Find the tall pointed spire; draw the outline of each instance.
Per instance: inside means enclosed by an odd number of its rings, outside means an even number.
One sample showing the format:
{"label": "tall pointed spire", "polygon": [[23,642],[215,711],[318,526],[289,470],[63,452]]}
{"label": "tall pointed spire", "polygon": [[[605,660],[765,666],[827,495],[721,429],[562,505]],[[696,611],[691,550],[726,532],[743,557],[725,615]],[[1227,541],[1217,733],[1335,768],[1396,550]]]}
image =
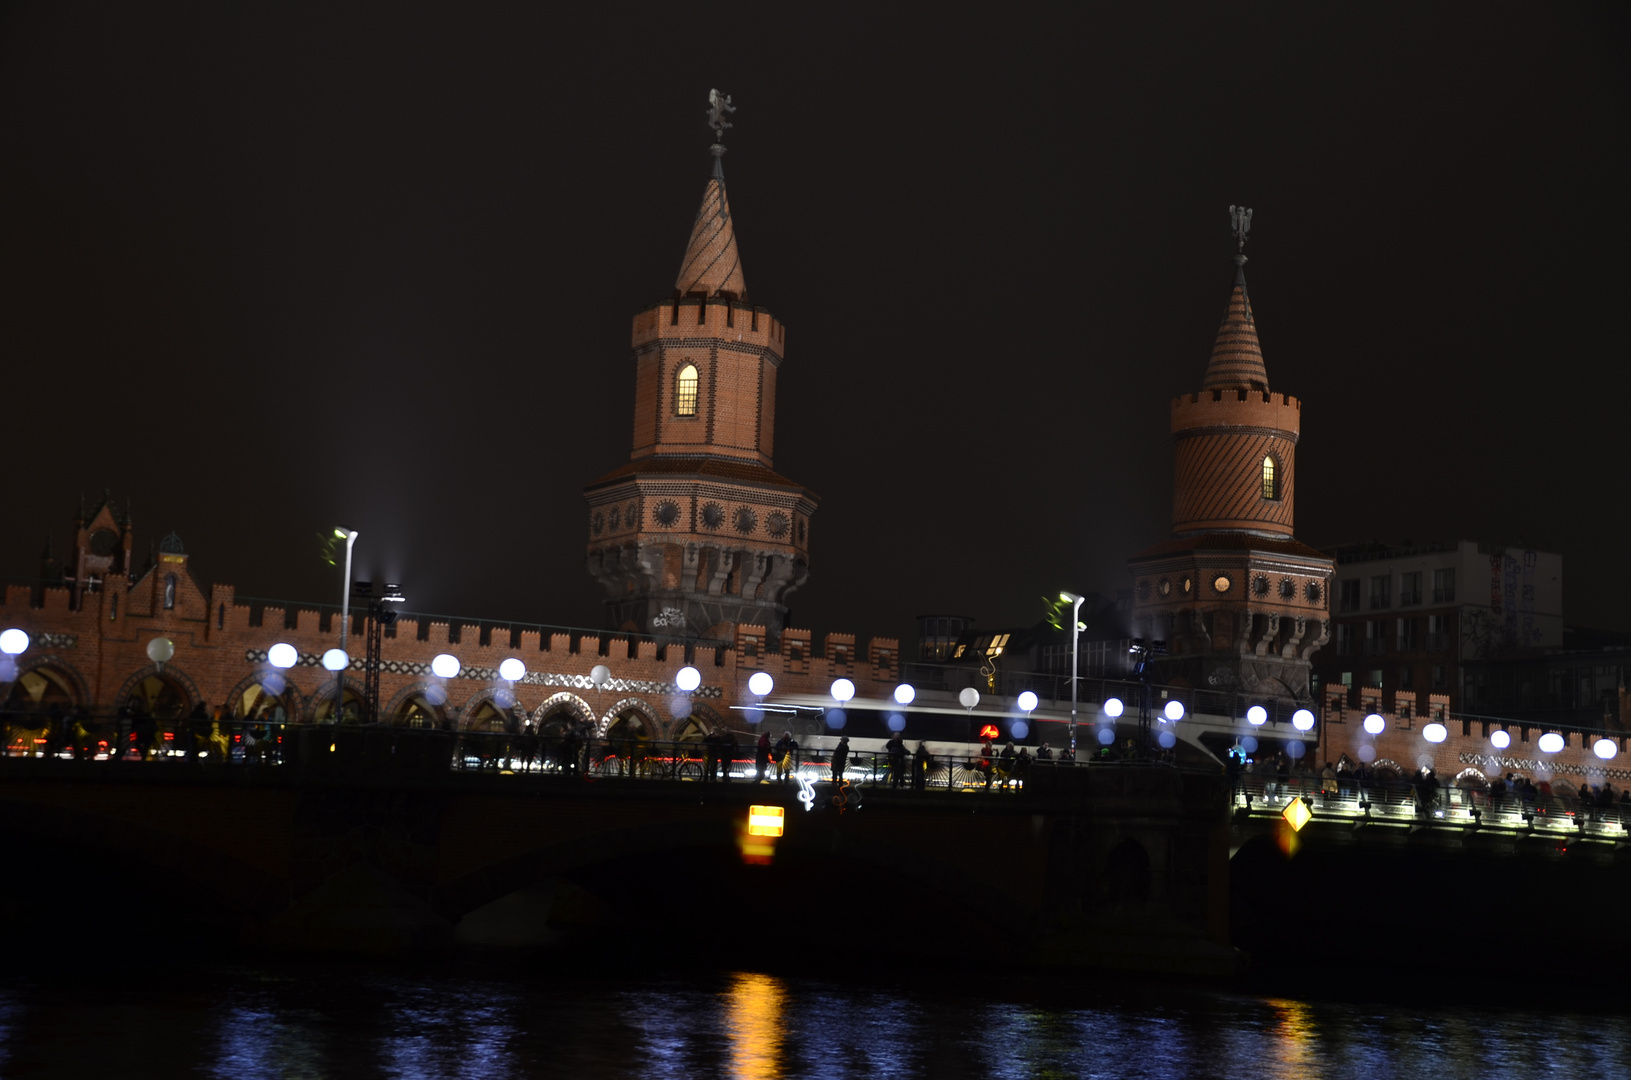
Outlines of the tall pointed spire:
{"label": "tall pointed spire", "polygon": [[714,161],[675,286],[675,297],[697,296],[746,301],[745,282],[726,193],[722,164],[724,131],[733,126],[725,117],[735,110],[728,95],[711,89],[709,117],[717,139],[710,149]]}
{"label": "tall pointed spire", "polygon": [[1237,242],[1236,275],[1228,307],[1217,335],[1202,389],[1243,389],[1264,391],[1268,389],[1266,370],[1257,336],[1244,274],[1247,259],[1242,250],[1250,227],[1252,212],[1249,208],[1230,206],[1230,214]]}

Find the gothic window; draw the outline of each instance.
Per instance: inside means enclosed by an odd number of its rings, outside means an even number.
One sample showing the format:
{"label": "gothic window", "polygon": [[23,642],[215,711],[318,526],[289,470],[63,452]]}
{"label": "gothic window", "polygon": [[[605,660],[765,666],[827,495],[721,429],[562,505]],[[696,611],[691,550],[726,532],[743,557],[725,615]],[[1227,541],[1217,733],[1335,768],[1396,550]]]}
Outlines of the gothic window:
{"label": "gothic window", "polygon": [[1281,496],[1281,490],[1277,464],[1273,456],[1265,456],[1262,463],[1262,497],[1266,500],[1278,500]]}
{"label": "gothic window", "polygon": [[175,574],[171,574],[166,577],[164,592],[164,598],[163,605],[164,609],[169,610],[175,607],[177,580]]}
{"label": "gothic window", "polygon": [[675,416],[695,416],[697,412],[698,380],[697,368],[692,364],[686,364],[677,371],[675,383]]}

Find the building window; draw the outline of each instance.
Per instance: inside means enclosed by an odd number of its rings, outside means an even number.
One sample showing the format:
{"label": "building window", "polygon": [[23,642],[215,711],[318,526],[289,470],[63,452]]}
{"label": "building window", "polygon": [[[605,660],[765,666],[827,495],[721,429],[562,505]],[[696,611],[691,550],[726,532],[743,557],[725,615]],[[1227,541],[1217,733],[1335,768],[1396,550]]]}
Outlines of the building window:
{"label": "building window", "polygon": [[1400,618],[1398,622],[1397,646],[1400,651],[1414,650],[1417,646],[1416,624],[1418,620],[1411,618]]}
{"label": "building window", "polygon": [[1364,653],[1368,656],[1381,656],[1385,650],[1385,620],[1366,620],[1365,625],[1365,632]]}
{"label": "building window", "polygon": [[177,581],[175,574],[171,574],[166,576],[163,604],[164,609],[169,610],[175,608]]}
{"label": "building window", "polygon": [[1337,655],[1351,655],[1353,651],[1353,624],[1339,623],[1335,627],[1335,646]]}
{"label": "building window", "polygon": [[1454,568],[1434,570],[1433,575],[1433,603],[1453,603],[1455,599],[1455,572]]}
{"label": "building window", "polygon": [[1370,579],[1369,608],[1374,609],[1386,609],[1390,603],[1390,587],[1391,579],[1390,575],[1375,576]]}
{"label": "building window", "polygon": [[1357,578],[1338,581],[1339,595],[1339,610],[1345,612],[1356,611],[1360,610],[1360,582]]}
{"label": "building window", "polygon": [[1422,575],[1421,571],[1401,573],[1401,587],[1399,599],[1400,606],[1409,605],[1419,605],[1422,601]]}
{"label": "building window", "polygon": [[1277,464],[1272,456],[1265,456],[1262,463],[1262,497],[1266,500],[1279,500],[1281,489]]}
{"label": "building window", "polygon": [[692,364],[686,364],[680,368],[676,376],[675,387],[675,416],[693,416],[697,415],[698,375],[697,368]]}
{"label": "building window", "polygon": [[1436,690],[1444,689],[1447,685],[1447,667],[1440,665],[1435,665],[1432,669],[1432,688]]}
{"label": "building window", "polygon": [[1429,615],[1427,619],[1427,648],[1434,651],[1443,651],[1449,648],[1450,644],[1449,617],[1444,615]]}
{"label": "building window", "polygon": [[1413,689],[1413,668],[1409,666],[1404,666],[1399,669],[1399,677],[1398,684],[1401,689]]}

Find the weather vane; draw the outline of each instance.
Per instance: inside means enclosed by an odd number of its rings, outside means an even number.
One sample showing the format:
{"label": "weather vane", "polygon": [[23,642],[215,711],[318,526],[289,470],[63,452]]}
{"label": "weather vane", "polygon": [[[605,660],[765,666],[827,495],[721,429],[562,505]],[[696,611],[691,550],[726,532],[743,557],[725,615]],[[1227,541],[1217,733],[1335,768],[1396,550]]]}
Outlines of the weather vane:
{"label": "weather vane", "polygon": [[1230,205],[1230,214],[1233,234],[1237,240],[1237,262],[1244,262],[1246,258],[1242,252],[1251,226],[1252,209],[1241,206]]}
{"label": "weather vane", "polygon": [[732,104],[730,95],[722,93],[716,89],[711,89],[709,93],[710,106],[708,111],[709,125],[714,130],[716,142],[722,143],[724,132],[733,126],[726,117],[737,110]]}

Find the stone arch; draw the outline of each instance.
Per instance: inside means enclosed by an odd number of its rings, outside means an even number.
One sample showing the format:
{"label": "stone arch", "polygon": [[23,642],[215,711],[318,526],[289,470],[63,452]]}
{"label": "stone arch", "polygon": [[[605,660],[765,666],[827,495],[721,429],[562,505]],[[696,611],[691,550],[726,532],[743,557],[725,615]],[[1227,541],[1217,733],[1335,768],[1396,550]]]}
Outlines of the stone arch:
{"label": "stone arch", "polygon": [[[333,712],[334,684],[333,679],[325,679],[323,684],[305,700],[302,718],[308,722],[333,722]],[[366,705],[362,692],[363,688],[361,680],[348,677],[345,684],[344,708],[349,710],[354,704],[357,716],[361,716]],[[328,715],[324,714],[324,709],[328,709]]]}
{"label": "stone arch", "polygon": [[[246,719],[256,716],[265,719],[261,714],[270,710],[274,703],[282,703],[286,720],[292,720],[302,715],[305,709],[305,700],[297,687],[280,672],[254,671],[232,687],[226,698],[226,704],[230,705],[233,718]],[[282,692],[274,693],[268,683],[278,678],[284,683]],[[252,691],[258,686],[264,691],[264,698],[257,700],[251,698]]]}
{"label": "stone arch", "polygon": [[[42,654],[21,666],[4,702],[8,709],[22,706],[19,696],[33,700],[42,708],[55,704],[62,704],[69,708],[87,706],[91,698],[86,682],[75,667],[55,654]],[[48,683],[37,696],[32,692],[28,678],[32,673]],[[50,693],[53,688],[59,693]]]}
{"label": "stone arch", "polygon": [[[513,701],[513,693],[505,688],[490,687],[470,697],[460,711],[457,726],[461,730],[494,730],[491,721],[502,716],[506,722],[500,725],[501,729],[519,731],[529,718],[526,709]],[[506,708],[498,696],[501,690],[512,695],[512,703]]]}
{"label": "stone arch", "polygon": [[1488,778],[1480,769],[1473,767],[1468,767],[1457,773],[1452,782],[1452,786],[1462,788],[1474,785],[1481,790],[1488,790]]}
{"label": "stone arch", "polygon": [[674,718],[669,727],[669,736],[676,741],[691,737],[684,733],[694,725],[705,733],[725,726],[725,722],[718,712],[707,705],[693,700],[690,711],[684,716]]}
{"label": "stone arch", "polygon": [[1117,843],[1106,855],[1101,881],[1101,894],[1106,903],[1114,907],[1126,907],[1141,906],[1149,901],[1152,874],[1150,856],[1143,844],[1131,838],[1126,838]]}
{"label": "stone arch", "polygon": [[575,694],[563,691],[556,694],[545,700],[534,712],[532,716],[533,721],[541,730],[546,721],[564,714],[570,715],[572,719],[593,724],[595,720],[594,711],[583,698]]}
{"label": "stone arch", "polygon": [[391,725],[418,727],[439,726],[448,719],[446,690],[440,679],[424,679],[415,682],[398,692],[381,711],[382,722]]}
{"label": "stone arch", "polygon": [[147,680],[157,678],[177,689],[182,700],[175,707],[168,704],[161,706],[167,712],[174,711],[174,716],[155,716],[155,719],[172,719],[184,716],[197,704],[203,703],[204,699],[193,680],[176,665],[168,664],[161,669],[156,665],[148,665],[136,671],[121,686],[114,699],[115,705],[121,707],[140,692],[149,703],[165,699],[149,691],[153,689]]}
{"label": "stone arch", "polygon": [[655,737],[663,729],[657,710],[644,700],[636,697],[628,697],[615,702],[599,720],[596,726],[596,735],[600,738],[606,737],[615,721],[636,717],[642,722],[644,730],[648,737]]}
{"label": "stone arch", "polygon": [[1375,761],[1371,766],[1371,770],[1378,779],[1391,778],[1403,779],[1410,774],[1396,762],[1391,759],[1383,758]]}

